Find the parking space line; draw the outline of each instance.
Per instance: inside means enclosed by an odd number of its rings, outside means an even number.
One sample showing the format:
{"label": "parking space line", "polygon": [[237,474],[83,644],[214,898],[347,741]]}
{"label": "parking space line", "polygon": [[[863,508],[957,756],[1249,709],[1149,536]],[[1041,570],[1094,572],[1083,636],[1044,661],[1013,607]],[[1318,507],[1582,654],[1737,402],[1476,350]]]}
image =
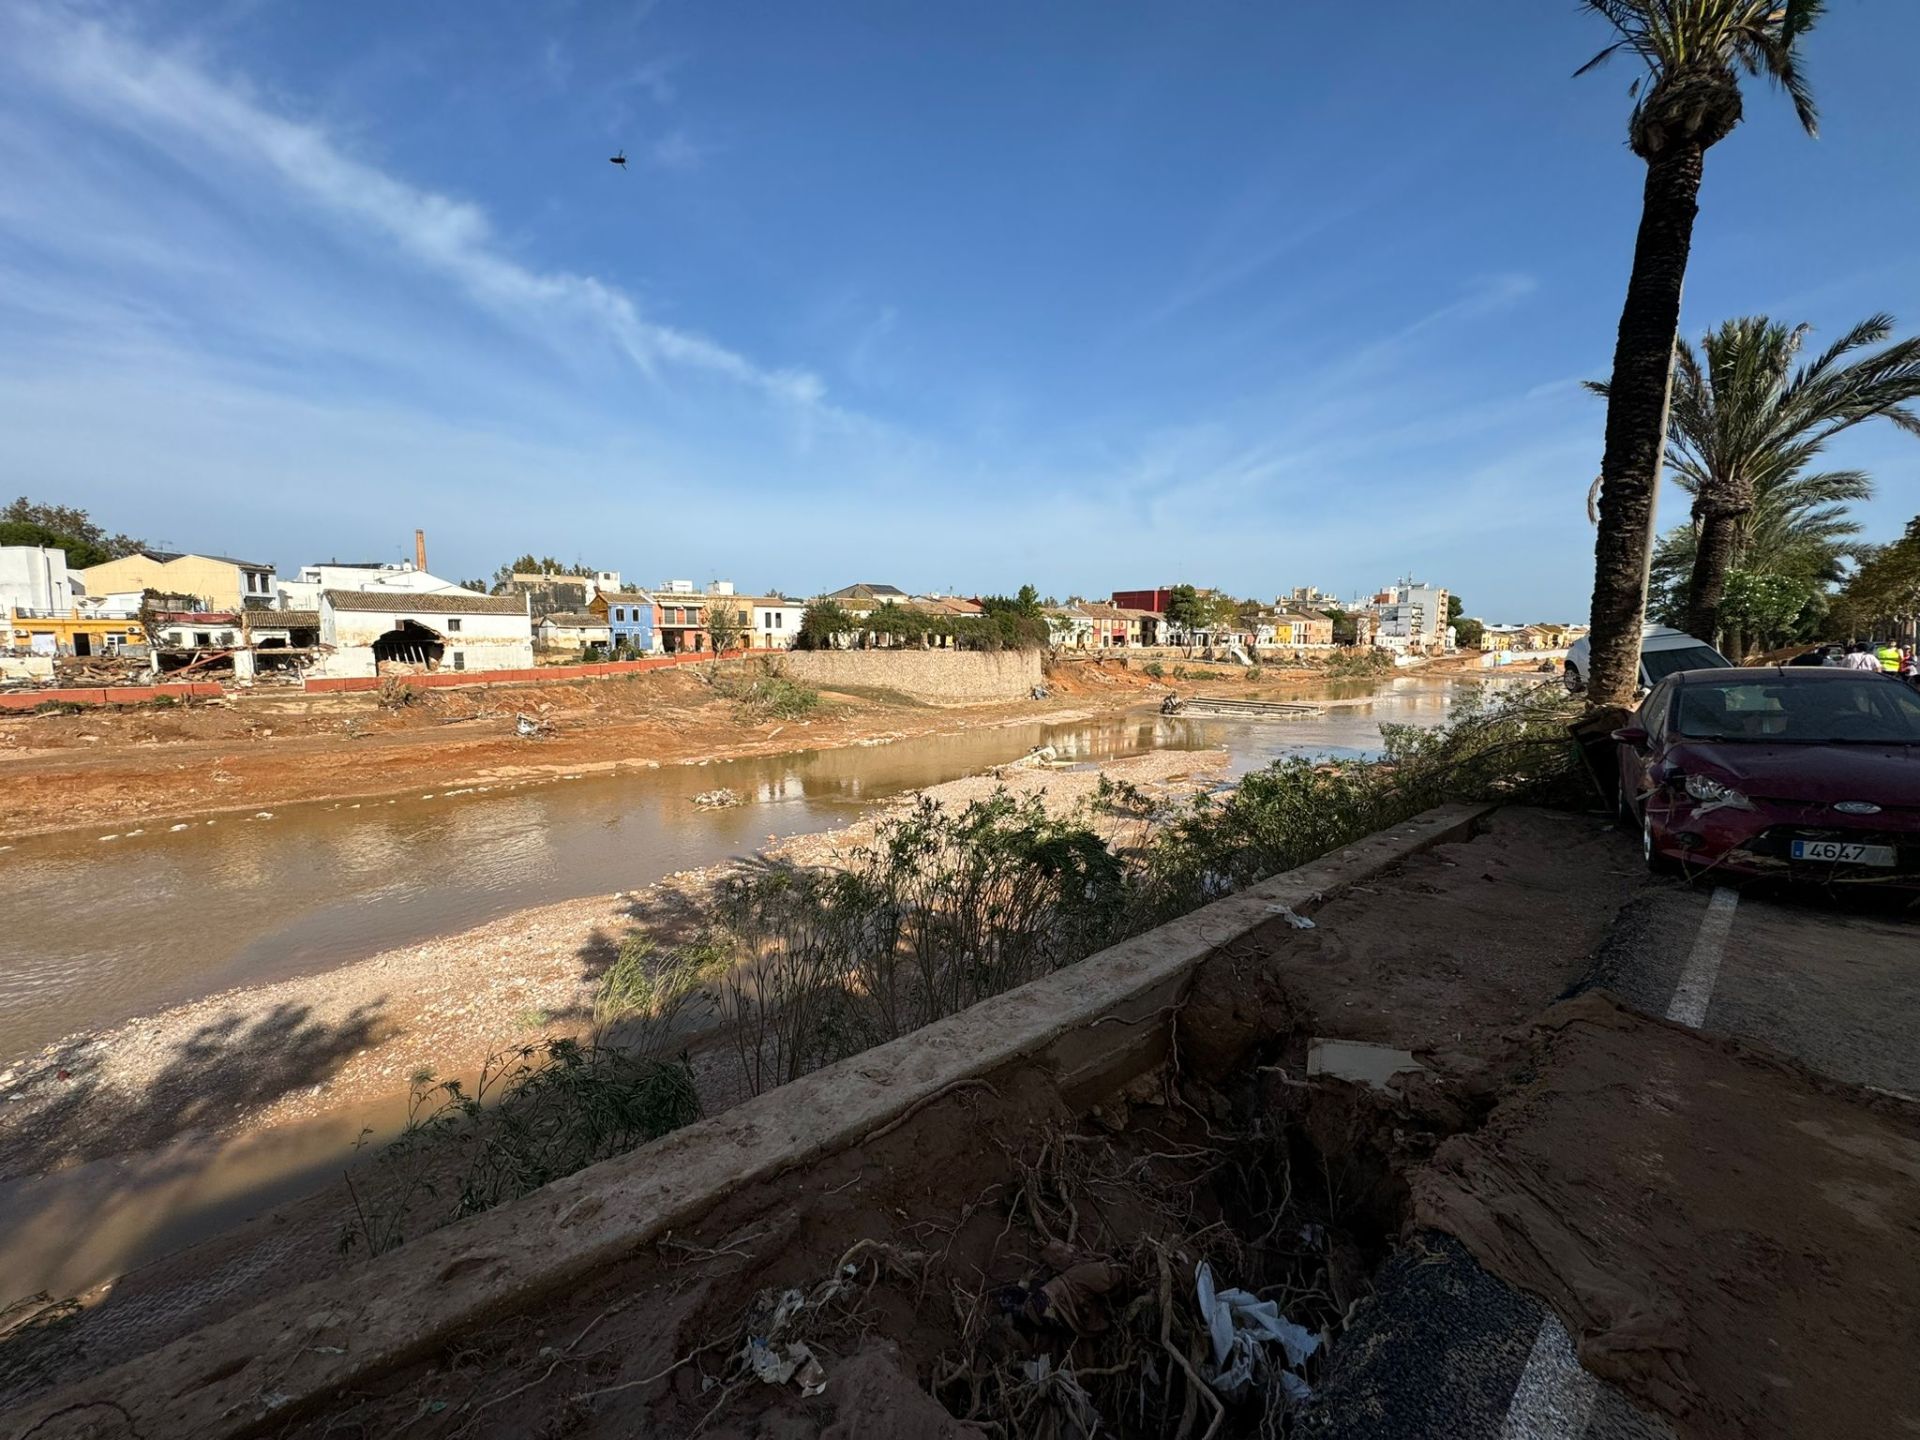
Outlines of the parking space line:
{"label": "parking space line", "polygon": [[1684,966],[1666,1018],[1692,1028],[1700,1028],[1704,1023],[1731,930],[1739,892],[1726,887],[1718,887],[1712,893],[1692,949]]}
{"label": "parking space line", "polygon": [[1571,1337],[1559,1320],[1550,1310],[1541,1326],[1507,1412],[1499,1440],[1573,1440],[1584,1433],[1598,1390],[1598,1380],[1580,1366]]}

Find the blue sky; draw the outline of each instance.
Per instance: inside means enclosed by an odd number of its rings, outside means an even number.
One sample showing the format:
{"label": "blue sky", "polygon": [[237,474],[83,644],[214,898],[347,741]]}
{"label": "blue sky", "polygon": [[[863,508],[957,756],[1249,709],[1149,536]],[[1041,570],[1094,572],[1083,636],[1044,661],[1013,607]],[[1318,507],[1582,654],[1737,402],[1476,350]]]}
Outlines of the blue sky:
{"label": "blue sky", "polygon": [[[1302,583],[1350,593],[1410,571],[1464,593],[1470,613],[1512,620],[1584,614],[1592,557],[1582,501],[1598,465],[1602,414],[1576,383],[1607,370],[1645,171],[1623,146],[1628,69],[1569,78],[1607,36],[1568,0],[1481,0],[1472,7],[984,1],[977,3],[357,3],[67,4],[12,0],[0,8],[0,490],[87,505],[112,528],[278,564],[402,554],[423,525],[437,572],[472,576],[526,550],[616,568],[647,584],[675,575],[806,593],[861,580],[974,593],[1033,583],[1059,596],[1188,580],[1262,596]],[[1917,5],[1838,0],[1806,49],[1825,115],[1821,140],[1801,138],[1779,96],[1754,88],[1744,126],[1710,155],[1684,324],[1690,335],[1733,313],[1763,312],[1832,332],[1875,309],[1920,326]],[[1884,538],[1920,508],[1920,445],[1889,430],[1848,440],[1834,458],[1874,469],[1882,495],[1862,516]]]}

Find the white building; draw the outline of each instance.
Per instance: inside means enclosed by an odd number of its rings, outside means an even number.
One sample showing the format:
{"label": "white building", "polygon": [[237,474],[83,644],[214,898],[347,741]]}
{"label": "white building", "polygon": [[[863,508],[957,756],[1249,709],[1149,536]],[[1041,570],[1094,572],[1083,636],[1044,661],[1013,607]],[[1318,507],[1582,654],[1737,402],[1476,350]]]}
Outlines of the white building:
{"label": "white building", "polygon": [[1408,580],[1396,584],[1377,595],[1370,607],[1378,622],[1373,644],[1400,654],[1423,654],[1441,652],[1451,647],[1451,628],[1448,616],[1448,590]]}
{"label": "white building", "polygon": [[798,637],[805,602],[788,597],[776,595],[764,597],[752,597],[749,601],[749,619],[752,633],[747,645],[754,649],[781,650],[791,649]]}
{"label": "white building", "polygon": [[319,639],[324,652],[311,673],[326,677],[352,677],[442,671],[482,671],[529,669],[533,666],[531,617],[525,596],[484,596],[455,586],[446,592],[411,594],[390,590],[322,590],[319,605]]}
{"label": "white building", "polygon": [[542,649],[579,652],[592,644],[606,649],[611,645],[611,624],[590,612],[553,612],[541,618],[534,631]]}
{"label": "white building", "polygon": [[370,591],[409,594],[445,593],[463,590],[458,584],[433,575],[409,562],[345,563],[331,561],[302,566],[297,579],[281,581],[278,587],[278,608],[292,610],[318,609],[323,590]]}
{"label": "white building", "polygon": [[74,589],[69,576],[66,553],[57,547],[0,546],[0,614],[10,611],[23,614],[31,612],[67,614],[74,609]]}
{"label": "white building", "polygon": [[1049,632],[1050,643],[1057,649],[1084,650],[1093,648],[1095,641],[1095,625],[1093,617],[1077,603],[1046,609],[1044,616]]}

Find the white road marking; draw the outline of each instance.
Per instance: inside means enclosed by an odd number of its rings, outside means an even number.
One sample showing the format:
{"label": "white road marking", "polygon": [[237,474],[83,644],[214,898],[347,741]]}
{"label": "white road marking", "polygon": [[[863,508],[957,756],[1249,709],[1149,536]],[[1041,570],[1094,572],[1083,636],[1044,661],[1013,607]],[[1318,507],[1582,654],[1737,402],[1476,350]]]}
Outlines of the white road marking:
{"label": "white road marking", "polygon": [[1704,1023],[1731,929],[1739,894],[1730,888],[1718,887],[1712,894],[1693,947],[1684,966],[1666,1018],[1692,1028],[1700,1028]]}
{"label": "white road marking", "polygon": [[1527,1363],[1515,1391],[1500,1434],[1500,1440],[1572,1440],[1584,1433],[1598,1390],[1598,1380],[1580,1366],[1571,1337],[1551,1311],[1541,1325]]}
{"label": "white road marking", "polygon": [[[1499,1440],[1577,1440],[1585,1431],[1598,1390],[1598,1381],[1580,1366],[1571,1337],[1551,1311],[1543,1321],[1504,1420]],[[1732,927],[1739,893],[1724,886],[1714,890],[1667,1012],[1667,1019],[1696,1029],[1704,1023]]]}

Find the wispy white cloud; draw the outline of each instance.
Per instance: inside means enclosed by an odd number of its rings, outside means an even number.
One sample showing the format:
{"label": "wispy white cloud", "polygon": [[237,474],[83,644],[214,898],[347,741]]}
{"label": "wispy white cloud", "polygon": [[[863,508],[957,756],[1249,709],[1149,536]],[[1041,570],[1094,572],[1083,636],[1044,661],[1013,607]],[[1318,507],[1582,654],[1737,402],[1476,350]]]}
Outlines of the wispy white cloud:
{"label": "wispy white cloud", "polygon": [[145,143],[164,145],[184,165],[218,163],[279,186],[336,221],[376,236],[457,286],[473,300],[519,323],[550,330],[556,317],[599,331],[647,375],[678,366],[756,389],[785,403],[823,411],[826,387],[819,377],[801,368],[766,367],[705,335],[649,320],[626,292],[591,275],[536,268],[509,254],[480,206],[407,181],[346,152],[325,129],[267,107],[240,82],[221,81],[188,57],[143,47],[102,23],[64,11],[18,8],[0,26],[0,47],[33,61],[15,70],[25,82],[56,91],[62,102]]}

